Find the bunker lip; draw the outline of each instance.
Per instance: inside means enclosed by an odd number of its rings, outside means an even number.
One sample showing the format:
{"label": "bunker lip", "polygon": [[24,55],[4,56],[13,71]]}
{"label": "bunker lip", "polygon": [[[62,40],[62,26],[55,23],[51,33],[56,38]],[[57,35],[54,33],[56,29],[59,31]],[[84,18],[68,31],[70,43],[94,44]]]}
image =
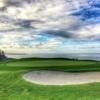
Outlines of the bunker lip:
{"label": "bunker lip", "polygon": [[74,72],[76,73],[69,72],[55,71],[41,70],[39,71],[35,71],[29,72],[24,74],[23,77],[25,80],[36,84],[47,85],[67,85],[82,84],[96,82],[100,82],[100,72]]}

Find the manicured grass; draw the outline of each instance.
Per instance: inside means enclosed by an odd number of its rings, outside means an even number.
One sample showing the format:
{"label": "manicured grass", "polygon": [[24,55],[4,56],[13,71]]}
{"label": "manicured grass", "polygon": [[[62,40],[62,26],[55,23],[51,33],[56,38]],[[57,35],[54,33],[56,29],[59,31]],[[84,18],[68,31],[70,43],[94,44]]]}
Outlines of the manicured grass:
{"label": "manicured grass", "polygon": [[100,62],[94,61],[83,61],[64,59],[34,59],[30,58],[32,59],[24,59],[16,60],[1,62],[0,65],[0,100],[100,100],[100,83],[93,83],[78,85],[74,85],[56,86],[47,86],[39,85],[28,82],[23,79],[22,80],[22,75],[26,72],[33,70],[42,70],[40,69],[53,70],[70,71],[74,72],[92,71],[100,71]]}
{"label": "manicured grass", "polygon": [[[33,64],[33,61],[29,61],[15,62],[14,63],[12,62],[7,64],[7,66],[48,66],[48,65],[51,66],[64,66],[68,65],[66,66],[75,65],[80,65],[78,66],[83,65],[95,64],[95,62],[89,62],[83,61],[85,62],[81,61],[67,61],[59,60],[61,61],[55,60],[48,60],[46,61],[42,60],[40,61],[35,61]],[[23,65],[23,64],[24,64],[25,65]]]}

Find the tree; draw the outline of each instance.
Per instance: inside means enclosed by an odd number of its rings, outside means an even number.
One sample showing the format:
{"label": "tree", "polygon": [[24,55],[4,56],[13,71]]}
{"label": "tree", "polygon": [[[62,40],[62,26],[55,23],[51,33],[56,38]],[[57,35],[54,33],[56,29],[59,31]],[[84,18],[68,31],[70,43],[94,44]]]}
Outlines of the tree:
{"label": "tree", "polygon": [[0,61],[7,59],[7,58],[4,51],[0,50]]}

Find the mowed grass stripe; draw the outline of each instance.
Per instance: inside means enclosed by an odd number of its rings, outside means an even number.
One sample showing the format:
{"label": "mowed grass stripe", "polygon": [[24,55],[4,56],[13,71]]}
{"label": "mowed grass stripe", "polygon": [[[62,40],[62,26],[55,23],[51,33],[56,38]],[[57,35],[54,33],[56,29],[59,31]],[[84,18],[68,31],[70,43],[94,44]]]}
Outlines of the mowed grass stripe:
{"label": "mowed grass stripe", "polygon": [[95,64],[95,62],[81,61],[66,61],[68,60],[64,61],[53,60],[49,60],[43,61],[45,60],[40,61],[36,61],[32,60],[34,61],[23,61],[19,62],[21,61],[16,62],[12,62],[5,64],[8,66],[63,66],[67,65],[65,66],[74,65],[80,65],[78,66],[82,65],[86,65]]}

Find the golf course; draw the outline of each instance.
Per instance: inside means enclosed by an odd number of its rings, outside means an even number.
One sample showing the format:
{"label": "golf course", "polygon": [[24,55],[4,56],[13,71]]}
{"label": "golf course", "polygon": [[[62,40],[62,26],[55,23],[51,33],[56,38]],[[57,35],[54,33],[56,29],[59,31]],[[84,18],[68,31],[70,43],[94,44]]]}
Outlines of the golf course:
{"label": "golf course", "polygon": [[60,85],[45,85],[33,83],[26,80],[22,77],[24,74],[29,72],[36,71],[44,70],[47,71],[58,71],[70,73],[85,73],[90,72],[100,72],[100,63],[99,61],[87,60],[66,59],[62,58],[24,58],[22,59],[17,59],[13,60],[5,61],[0,62],[0,100],[100,100],[100,82],[93,82],[81,84],[76,84],[70,85],[72,84]]}

